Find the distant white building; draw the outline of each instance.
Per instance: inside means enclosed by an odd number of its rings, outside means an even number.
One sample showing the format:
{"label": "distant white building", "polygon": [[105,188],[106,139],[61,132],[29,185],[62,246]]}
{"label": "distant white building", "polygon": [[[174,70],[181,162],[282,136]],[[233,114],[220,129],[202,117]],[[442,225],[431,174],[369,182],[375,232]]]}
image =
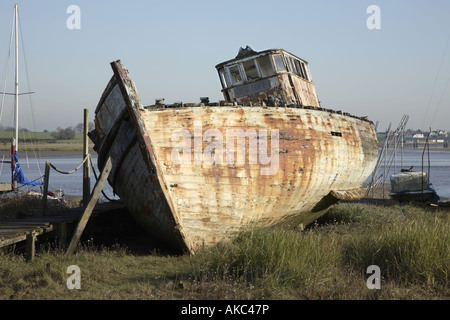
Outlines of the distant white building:
{"label": "distant white building", "polygon": [[447,131],[443,130],[438,130],[437,133],[438,131],[438,136],[443,137],[448,137],[448,135]]}
{"label": "distant white building", "polygon": [[447,138],[448,135],[446,131],[444,130],[438,130],[430,132],[430,138]]}

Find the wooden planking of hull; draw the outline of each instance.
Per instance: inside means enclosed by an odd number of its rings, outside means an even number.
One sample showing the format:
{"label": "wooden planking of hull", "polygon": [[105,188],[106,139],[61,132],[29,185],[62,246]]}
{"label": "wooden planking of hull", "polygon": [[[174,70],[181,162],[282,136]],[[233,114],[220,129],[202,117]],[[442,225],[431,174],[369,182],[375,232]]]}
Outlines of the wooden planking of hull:
{"label": "wooden planking of hull", "polygon": [[120,197],[136,220],[154,235],[171,245],[193,253],[199,248],[234,238],[240,232],[253,226],[268,226],[283,223],[308,225],[340,199],[357,199],[363,196],[362,184],[374,169],[378,152],[376,134],[373,123],[363,119],[318,108],[251,106],[187,105],[171,108],[159,106],[143,107],[135,86],[128,76],[128,72],[119,61],[111,63],[114,74],[103,94],[96,110],[95,130],[89,133],[99,157],[98,161],[100,169],[109,155],[113,161],[113,168],[108,179],[116,194]]}

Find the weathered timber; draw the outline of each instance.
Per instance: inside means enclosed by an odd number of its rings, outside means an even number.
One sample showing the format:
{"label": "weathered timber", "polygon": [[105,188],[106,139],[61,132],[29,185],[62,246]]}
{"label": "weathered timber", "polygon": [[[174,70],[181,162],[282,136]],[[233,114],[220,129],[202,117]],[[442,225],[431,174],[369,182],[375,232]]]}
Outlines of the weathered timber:
{"label": "weathered timber", "polygon": [[34,258],[35,252],[35,244],[37,236],[51,231],[53,230],[53,226],[46,222],[13,221],[7,222],[0,222],[0,247],[2,247],[17,243],[22,241],[26,241],[26,260],[31,262]]}
{"label": "weathered timber", "polygon": [[60,250],[64,250],[66,249],[67,239],[67,222],[63,221],[58,223],[57,223],[56,227],[58,240],[58,246]]}
{"label": "weathered timber", "polygon": [[71,241],[67,250],[66,255],[74,254],[73,253],[88,222],[90,217],[99,197],[99,196],[110,173],[112,165],[110,157],[108,158],[104,167],[94,187],[93,191],[82,215],[79,221]]}
{"label": "weathered timber", "polygon": [[29,261],[33,261],[35,256],[35,246],[36,238],[37,236],[35,231],[32,231],[28,233],[26,237],[26,260]]}
{"label": "weathered timber", "polygon": [[48,188],[49,186],[50,166],[50,161],[46,161],[45,167],[44,182],[44,186],[42,204],[43,202],[41,216],[45,216],[47,209]]}
{"label": "weathered timber", "polygon": [[[58,239],[58,243],[61,249],[64,249],[67,241],[67,225],[76,222],[84,212],[84,208],[78,208],[70,209],[57,215],[41,217],[30,217],[23,219],[8,221],[0,221],[0,248],[15,244],[24,241],[29,241],[25,243],[27,250],[27,259],[31,258],[34,250],[33,246],[38,236],[56,231],[55,235]],[[91,215],[96,215],[100,213],[124,208],[123,204],[119,201],[113,201],[115,202],[97,203],[92,211]]]}

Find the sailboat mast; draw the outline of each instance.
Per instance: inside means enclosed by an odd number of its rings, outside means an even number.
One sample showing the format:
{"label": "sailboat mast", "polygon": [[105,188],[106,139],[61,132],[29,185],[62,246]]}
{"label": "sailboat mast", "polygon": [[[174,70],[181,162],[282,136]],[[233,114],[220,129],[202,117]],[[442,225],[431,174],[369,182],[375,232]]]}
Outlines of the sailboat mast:
{"label": "sailboat mast", "polygon": [[16,3],[15,8],[15,15],[14,13],[15,21],[15,138],[15,151],[18,151],[18,129],[19,125],[18,120],[18,111],[19,85],[18,72],[19,74],[18,67],[18,10],[18,6]]}
{"label": "sailboat mast", "polygon": [[18,101],[19,91],[18,84],[19,86],[18,79],[18,10],[18,6],[19,5],[15,4],[14,11],[13,26],[13,30],[11,31],[15,33],[15,95],[14,93],[15,99],[15,106],[14,110],[15,120],[15,133],[12,139],[11,150],[11,185],[12,191],[16,191],[15,190],[17,186],[17,181],[14,180],[15,168],[16,164],[15,163],[15,153],[18,149]]}

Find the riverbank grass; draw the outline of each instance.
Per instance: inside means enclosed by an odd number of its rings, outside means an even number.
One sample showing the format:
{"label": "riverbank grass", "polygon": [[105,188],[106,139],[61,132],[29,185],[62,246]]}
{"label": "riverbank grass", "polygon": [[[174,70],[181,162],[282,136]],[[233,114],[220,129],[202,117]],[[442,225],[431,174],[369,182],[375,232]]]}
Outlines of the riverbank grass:
{"label": "riverbank grass", "polygon": [[[450,268],[450,223],[447,208],[427,208],[410,205],[381,205],[354,203],[339,203],[313,225],[302,231],[282,228],[256,229],[243,233],[232,242],[201,250],[193,256],[161,253],[158,248],[148,247],[145,254],[134,252],[124,243],[106,247],[94,245],[95,238],[82,244],[74,256],[67,257],[50,245],[40,248],[34,263],[26,263],[22,256],[10,248],[0,253],[0,299],[276,299],[449,299],[448,279]],[[78,265],[81,271],[81,290],[69,290],[65,284],[68,278],[67,269],[69,265]],[[367,267],[377,265],[381,272],[381,290],[369,289]]]}

